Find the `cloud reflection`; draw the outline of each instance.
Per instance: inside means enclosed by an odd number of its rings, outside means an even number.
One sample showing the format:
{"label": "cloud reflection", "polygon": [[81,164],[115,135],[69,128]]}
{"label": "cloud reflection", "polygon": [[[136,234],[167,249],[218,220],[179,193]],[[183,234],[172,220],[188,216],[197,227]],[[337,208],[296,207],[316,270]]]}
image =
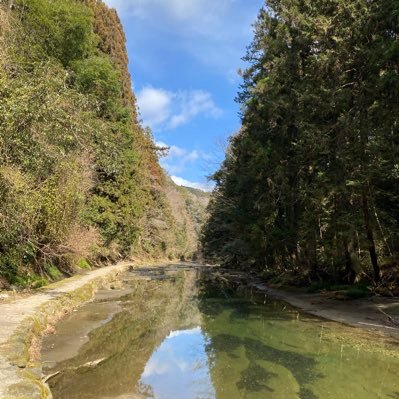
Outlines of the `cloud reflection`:
{"label": "cloud reflection", "polygon": [[175,399],[177,386],[180,398],[189,399],[212,399],[216,397],[214,388],[211,381],[208,358],[205,348],[207,343],[207,339],[199,326],[192,329],[186,330],[172,331],[153,354],[147,364],[141,377],[140,385],[150,387],[154,398],[165,399]]}

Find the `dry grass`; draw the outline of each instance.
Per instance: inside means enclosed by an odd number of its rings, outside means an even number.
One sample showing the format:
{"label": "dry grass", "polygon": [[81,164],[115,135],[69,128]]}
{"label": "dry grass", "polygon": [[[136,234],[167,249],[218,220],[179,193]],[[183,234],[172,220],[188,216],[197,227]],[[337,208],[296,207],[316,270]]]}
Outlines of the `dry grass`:
{"label": "dry grass", "polygon": [[93,169],[93,166],[95,162],[92,155],[88,149],[81,150],[77,161],[80,167],[81,173],[81,184],[80,191],[86,194],[88,194],[91,189],[95,186],[95,173]]}
{"label": "dry grass", "polygon": [[0,62],[2,63],[4,59],[6,56],[6,52],[5,39],[9,30],[9,26],[8,15],[5,11],[3,6],[0,6]]}
{"label": "dry grass", "polygon": [[12,40],[12,32],[10,20],[10,15],[8,7],[0,2],[0,67],[3,68],[6,64],[9,57],[8,51],[9,45]]}
{"label": "dry grass", "polygon": [[[93,227],[84,227],[78,224],[76,224],[71,230],[65,241],[64,248],[65,249],[77,257],[89,259],[93,254],[93,249],[102,245],[101,235],[97,229]],[[87,151],[82,151],[77,160],[81,174],[81,179],[79,185],[79,192],[86,197],[94,185],[94,174],[91,166],[92,162],[90,155]]]}
{"label": "dry grass", "polygon": [[41,338],[37,337],[33,337],[31,344],[28,350],[29,354],[29,361],[32,363],[36,363],[40,362],[41,358]]}
{"label": "dry grass", "polygon": [[66,241],[66,246],[70,252],[82,258],[89,258],[93,253],[93,248],[97,247],[101,245],[101,235],[94,227],[86,228],[76,225],[71,231]]}

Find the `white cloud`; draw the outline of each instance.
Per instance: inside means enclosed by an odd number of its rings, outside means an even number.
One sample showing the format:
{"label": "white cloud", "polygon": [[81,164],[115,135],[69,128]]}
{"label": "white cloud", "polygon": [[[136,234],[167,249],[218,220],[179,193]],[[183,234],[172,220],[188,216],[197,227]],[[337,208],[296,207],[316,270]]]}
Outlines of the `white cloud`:
{"label": "white cloud", "polygon": [[199,18],[203,22],[210,19],[211,16],[214,16],[227,9],[236,0],[220,0],[216,1],[212,0],[104,0],[108,5],[117,9],[122,14],[126,14],[145,19],[149,18],[155,14],[160,14],[176,20],[185,21]]}
{"label": "white cloud", "polygon": [[156,359],[151,358],[151,359],[146,365],[142,375],[142,378],[150,377],[151,376],[158,375],[158,376],[166,374],[170,371],[171,367],[167,362],[165,362],[161,359]]}
{"label": "white cloud", "polygon": [[169,335],[168,335],[166,339],[169,339],[177,337],[184,335],[195,335],[202,334],[202,331],[200,327],[199,326],[197,327],[192,329],[186,330],[181,330],[171,331]]}
{"label": "white cloud", "polygon": [[172,179],[175,183],[176,184],[180,186],[190,187],[198,189],[209,192],[212,191],[213,187],[212,183],[208,182],[203,183],[199,182],[193,182],[177,176],[172,175],[171,177]]}
{"label": "white cloud", "polygon": [[150,87],[144,87],[138,94],[137,99],[140,109],[142,115],[145,120],[149,126],[157,126],[165,122],[170,117],[172,97],[171,93],[161,89],[157,89]]}
{"label": "white cloud", "polygon": [[183,185],[201,189],[205,191],[212,191],[214,184],[206,182],[192,182],[176,175],[187,173],[188,170],[197,170],[202,167],[197,163],[209,163],[213,158],[212,154],[197,150],[189,150],[173,145],[169,145],[161,141],[156,141],[155,143],[157,147],[165,148],[169,148],[167,155],[160,159],[160,164],[178,185]]}
{"label": "white cloud", "polygon": [[185,52],[201,63],[216,69],[228,80],[227,72],[232,67],[237,68],[242,66],[241,58],[245,53],[246,46],[250,43],[252,35],[251,25],[255,19],[260,6],[264,4],[264,0],[130,0],[105,0],[108,5],[116,9],[126,22],[129,18],[134,18],[138,24],[145,26],[150,32],[155,32],[160,41],[166,40],[175,50]]}
{"label": "white cloud", "polygon": [[198,151],[196,150],[195,150],[191,152],[186,156],[187,161],[194,161],[198,159],[199,159],[200,156]]}
{"label": "white cloud", "polygon": [[171,159],[172,158],[178,158],[187,156],[187,151],[184,149],[174,145],[169,146],[169,145],[163,142],[157,141],[156,144],[157,147],[165,148],[167,147],[169,148],[167,158]]}
{"label": "white cloud", "polygon": [[223,113],[216,105],[210,93],[202,90],[197,90],[172,92],[159,88],[145,87],[138,92],[137,99],[140,112],[144,123],[155,131],[166,130],[171,130],[188,123],[196,117],[201,114],[208,117],[217,118]]}
{"label": "white cloud", "polygon": [[169,122],[169,128],[173,129],[187,123],[201,113],[211,117],[216,118],[220,116],[222,112],[215,104],[210,93],[199,90],[193,91],[181,91],[175,94],[175,98],[179,104],[180,112],[172,116]]}
{"label": "white cloud", "polygon": [[160,162],[162,167],[170,174],[181,173],[186,169],[188,165],[193,163],[201,158],[203,154],[196,150],[190,151],[175,145],[169,145],[161,141],[157,141],[156,144],[159,147],[169,147],[168,153],[165,157],[161,158]]}

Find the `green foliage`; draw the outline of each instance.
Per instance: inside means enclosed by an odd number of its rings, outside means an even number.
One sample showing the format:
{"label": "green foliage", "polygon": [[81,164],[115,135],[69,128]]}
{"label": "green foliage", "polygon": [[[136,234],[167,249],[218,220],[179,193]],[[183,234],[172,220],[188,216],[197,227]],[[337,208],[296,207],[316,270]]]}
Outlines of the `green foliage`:
{"label": "green foliage", "polygon": [[46,285],[48,281],[44,278],[35,274],[29,274],[25,276],[15,276],[12,280],[11,278],[11,283],[21,288],[40,288]]}
{"label": "green foliage", "polygon": [[86,93],[91,93],[96,97],[100,99],[113,99],[119,95],[120,95],[120,83],[118,74],[111,62],[105,55],[102,56],[93,56],[82,60],[76,61],[71,65],[76,75],[76,81],[79,88]]}
{"label": "green foliage", "polygon": [[49,278],[54,281],[59,280],[62,276],[62,275],[58,268],[55,266],[51,264],[49,264],[45,269],[45,271]]}
{"label": "green foliage", "polygon": [[[135,119],[135,107],[127,65],[122,29],[115,13],[100,2],[88,2],[89,6],[78,0],[17,0],[12,12],[0,4],[0,260],[0,274],[20,285],[41,285],[46,278],[57,279],[64,274],[72,273],[76,265],[80,268],[89,268],[89,262],[113,260],[143,252],[155,256],[165,257],[171,250],[172,243],[166,239],[168,230],[174,229],[174,222],[162,186],[164,177],[159,165],[151,135],[140,127]],[[162,220],[162,226],[154,221]]]}
{"label": "green foliage", "polygon": [[89,263],[86,259],[82,258],[80,258],[77,262],[77,267],[80,269],[86,270],[90,270],[91,268]]}
{"label": "green foliage", "polygon": [[115,68],[110,59],[104,55],[97,55],[73,62],[71,66],[75,74],[74,78],[74,82],[80,91],[91,96],[97,103],[97,109],[100,116],[116,117],[118,119],[127,119],[129,114],[123,105],[121,95],[121,88],[119,72]]}
{"label": "green foliage", "polygon": [[203,233],[203,249],[208,258],[234,266],[253,268],[277,274],[286,273],[308,282],[322,280],[353,282],[363,276],[378,281],[384,277],[384,258],[398,259],[399,186],[396,171],[399,151],[398,132],[399,77],[397,68],[398,4],[389,0],[378,2],[345,2],[340,0],[298,3],[292,0],[270,1],[260,12],[255,31],[255,37],[246,57],[250,67],[243,73],[244,81],[238,99],[242,106],[242,130],[231,139],[225,162],[214,177],[217,186],[209,207],[210,219]]}
{"label": "green foliage", "polygon": [[92,14],[89,9],[79,2],[75,0],[16,0],[16,7],[20,14],[22,20],[24,32],[26,37],[30,38],[29,43],[34,45],[38,58],[43,50],[50,57],[56,58],[65,66],[69,65],[71,61],[82,59],[95,49],[95,37],[93,33],[93,19]]}
{"label": "green foliage", "polygon": [[[46,261],[59,253],[58,246],[67,238],[70,231],[77,221],[85,203],[85,185],[91,184],[81,175],[85,168],[83,160],[78,152],[90,133],[86,123],[90,116],[87,100],[79,94],[66,86],[66,73],[56,65],[38,64],[33,72],[27,73],[22,70],[17,76],[9,76],[0,70],[0,125],[1,129],[0,142],[1,163],[0,168],[0,196],[2,200],[0,208],[0,246],[1,250],[0,267],[5,275],[12,279],[14,275],[23,274],[27,264]],[[36,265],[37,270],[40,274],[42,268]]]}

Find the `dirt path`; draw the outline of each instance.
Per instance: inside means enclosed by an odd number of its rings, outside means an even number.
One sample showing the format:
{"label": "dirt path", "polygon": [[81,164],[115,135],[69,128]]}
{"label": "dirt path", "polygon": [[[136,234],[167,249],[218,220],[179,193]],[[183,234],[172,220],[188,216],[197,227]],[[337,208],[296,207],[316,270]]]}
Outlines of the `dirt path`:
{"label": "dirt path", "polygon": [[28,319],[37,316],[43,306],[74,292],[92,283],[103,280],[124,271],[129,265],[129,263],[122,263],[91,271],[84,275],[79,275],[63,281],[47,288],[31,296],[13,301],[9,303],[0,304],[0,399],[12,398],[16,397],[33,399],[51,397],[39,392],[42,387],[38,390],[37,396],[26,381],[27,373],[23,374],[24,365],[17,364],[9,358],[14,355],[9,343],[22,324]]}
{"label": "dirt path", "polygon": [[294,292],[290,292],[268,287],[264,284],[257,282],[249,284],[254,287],[265,292],[268,296],[285,301],[307,313],[344,324],[377,332],[382,332],[386,335],[399,340],[399,325],[391,321],[387,315],[391,316],[393,320],[399,322],[399,298],[372,297],[354,300],[345,300],[335,299],[330,296],[321,294],[310,294]]}

